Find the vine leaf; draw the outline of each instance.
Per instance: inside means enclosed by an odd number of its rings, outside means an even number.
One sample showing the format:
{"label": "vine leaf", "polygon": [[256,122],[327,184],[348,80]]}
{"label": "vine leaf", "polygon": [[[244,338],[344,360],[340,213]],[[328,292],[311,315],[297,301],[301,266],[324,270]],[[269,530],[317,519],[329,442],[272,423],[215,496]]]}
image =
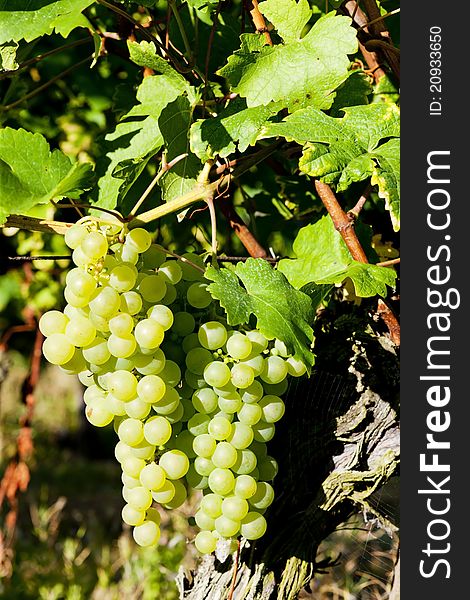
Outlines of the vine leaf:
{"label": "vine leaf", "polygon": [[190,151],[189,132],[192,120],[193,108],[187,96],[179,96],[162,111],[159,120],[159,125],[165,144],[167,163],[183,154],[189,154],[173,166],[160,180],[164,201],[168,202],[194,188],[197,182],[196,178],[202,167],[200,160]]}
{"label": "vine leaf", "polygon": [[[174,77],[172,73],[165,73],[144,78],[137,91],[137,98],[138,102],[122,119],[113,132],[107,135],[105,139],[111,147],[106,156],[105,172],[98,182],[99,193],[96,205],[105,208],[112,209],[117,206],[118,198],[124,199],[137,179],[142,173],[151,157],[155,155],[162,147],[164,143],[164,138],[160,130],[159,118],[164,108],[186,90],[187,85],[183,78]],[[129,43],[129,47],[136,49],[142,44]],[[145,56],[150,60],[150,48],[146,46],[147,52]]]}
{"label": "vine leaf", "polygon": [[[241,48],[229,57],[226,65],[217,73],[226,78],[232,90],[246,99],[248,107],[266,105],[271,101],[283,101],[283,105],[293,111],[310,105],[323,109],[330,108],[334,100],[334,91],[347,79],[350,62],[347,54],[354,54],[357,50],[356,32],[351,26],[351,18],[330,13],[318,20],[305,37],[291,41],[294,30],[298,32],[299,23],[304,19],[305,3],[291,1],[290,22],[298,24],[285,27],[288,37],[285,43],[271,47],[263,46],[262,38],[256,34],[241,34]],[[277,0],[268,0],[263,3],[265,12],[274,5],[280,10]]]}
{"label": "vine leaf", "polygon": [[38,133],[34,134],[22,129],[16,130],[8,127],[0,130],[0,188],[2,192],[0,203],[0,224],[4,223],[9,214],[26,214],[37,205],[47,203],[52,200],[59,200],[64,197],[77,198],[84,190],[89,188],[92,171],[92,166],[88,163],[74,164],[65,154],[58,150],[51,151],[46,139]]}
{"label": "vine leaf", "polygon": [[305,145],[302,157],[299,162],[300,169],[307,174],[318,178],[326,183],[335,185],[338,191],[345,191],[353,182],[362,181],[372,176],[372,183],[379,185],[379,196],[385,199],[386,207],[390,212],[395,231],[399,229],[400,206],[399,191],[399,112],[396,105],[381,103],[343,108],[344,117],[340,118],[331,117],[312,107],[297,111],[279,123],[270,123],[263,129],[262,137],[273,137],[281,136]]}
{"label": "vine leaf", "polygon": [[139,42],[127,41],[131,61],[140,66],[149,68],[156,72],[166,76],[166,85],[171,86],[181,91],[191,88],[183,76],[179,73],[165,60],[156,53],[156,48],[154,43],[145,41]]}
{"label": "vine leaf", "polygon": [[278,113],[282,108],[282,102],[271,103],[266,106],[259,106],[247,109],[245,100],[235,98],[221,114],[214,118],[199,120],[192,125],[190,135],[191,149],[203,162],[216,157],[214,156],[226,157],[238,150],[243,153],[250,146],[256,143],[261,129],[268,119]]}
{"label": "vine leaf", "polygon": [[293,287],[300,288],[312,282],[319,284],[339,284],[349,277],[353,282],[356,294],[361,297],[368,297],[378,295],[385,297],[387,290],[387,285],[393,288],[397,273],[392,269],[371,264],[363,263],[354,260],[340,234],[335,228],[330,216],[324,216],[320,220],[301,229],[294,242],[293,249],[297,259],[284,259],[279,262],[278,268],[286,277]]}
{"label": "vine leaf", "polygon": [[283,38],[284,42],[290,42],[300,40],[301,34],[303,29],[308,22],[312,14],[308,0],[299,0],[297,3],[296,0],[267,0],[258,5],[261,13],[269,19],[276,29],[279,35]]}
{"label": "vine leaf", "polygon": [[15,0],[14,4],[11,0],[0,0],[0,43],[24,40],[29,42],[43,35],[49,35],[55,32],[66,38],[75,27],[84,27],[93,28],[85,16],[81,14],[84,9],[93,4],[95,0],[58,0],[54,1],[48,0]]}
{"label": "vine leaf", "polygon": [[206,277],[213,282],[208,288],[212,296],[220,301],[227,314],[227,320],[230,325],[240,325],[248,322],[251,314],[256,317],[258,329],[266,336],[281,339],[295,356],[311,367],[315,361],[310,349],[313,337],[313,332],[310,325],[314,318],[314,307],[309,296],[298,290],[294,289],[283,274],[275,270],[262,259],[249,258],[246,262],[237,264],[233,270],[210,267],[206,270]]}

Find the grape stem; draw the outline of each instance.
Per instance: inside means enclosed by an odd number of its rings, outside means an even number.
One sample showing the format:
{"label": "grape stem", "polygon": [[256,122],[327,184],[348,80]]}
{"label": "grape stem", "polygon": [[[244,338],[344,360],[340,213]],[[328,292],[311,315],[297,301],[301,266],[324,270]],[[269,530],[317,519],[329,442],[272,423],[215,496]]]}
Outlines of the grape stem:
{"label": "grape stem", "polygon": [[233,573],[230,588],[227,598],[227,600],[232,600],[235,588],[236,580],[238,569],[240,553],[240,541],[238,538],[237,543],[237,548],[235,556],[233,568]]}
{"label": "grape stem", "polygon": [[167,254],[182,261],[186,263],[203,274],[205,273],[205,270],[198,265],[186,258],[167,249],[161,246],[158,246],[160,250],[161,250]]}

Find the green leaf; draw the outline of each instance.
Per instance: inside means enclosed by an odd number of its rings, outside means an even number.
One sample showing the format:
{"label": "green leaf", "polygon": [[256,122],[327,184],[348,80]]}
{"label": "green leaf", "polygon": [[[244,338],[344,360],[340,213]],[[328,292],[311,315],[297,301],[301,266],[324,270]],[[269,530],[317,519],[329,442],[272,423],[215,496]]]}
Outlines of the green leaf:
{"label": "green leaf", "polygon": [[399,135],[399,111],[395,104],[377,103],[368,105],[343,108],[344,118],[334,118],[317,109],[310,107],[297,111],[279,123],[271,123],[264,127],[261,133],[262,137],[284,137],[289,141],[306,144],[298,166],[303,172],[335,186],[338,191],[344,191],[353,183],[373,177],[372,184],[379,184],[379,196],[384,198],[395,230],[399,230],[399,143],[397,139]]}
{"label": "green leaf", "polygon": [[189,85],[182,75],[175,70],[170,64],[156,53],[155,43],[145,41],[139,42],[127,41],[131,61],[140,66],[150,68],[156,72],[166,76],[166,84],[177,89],[182,93],[185,89],[189,89]]}
{"label": "green leaf", "polygon": [[44,137],[39,134],[33,134],[22,129],[17,130],[9,128],[0,129],[0,187],[2,193],[0,201],[0,224],[4,222],[10,214],[25,214],[35,206],[39,204],[45,204],[52,200],[59,200],[65,196],[76,198],[88,187],[92,169],[89,163],[73,164],[69,158],[59,150],[50,151],[49,145]]}
{"label": "green leaf", "polygon": [[228,63],[217,73],[226,78],[233,91],[246,98],[248,107],[266,105],[271,101],[280,101],[292,111],[309,105],[324,109],[330,108],[334,99],[334,92],[348,77],[349,60],[348,55],[357,52],[356,32],[351,26],[351,19],[330,13],[318,20],[305,37],[295,41],[288,41],[284,44],[271,47],[263,47],[261,37],[257,34],[241,34],[241,48],[228,58]]}
{"label": "green leaf", "polygon": [[297,3],[296,0],[266,0],[258,5],[261,13],[268,18],[284,41],[288,42],[300,40],[302,31],[312,15],[308,0],[299,0]]}
{"label": "green leaf", "polygon": [[84,9],[93,4],[94,0],[40,0],[0,0],[0,43],[24,40],[29,42],[43,35],[49,35],[55,32],[66,38],[75,27],[91,27],[90,23],[82,13]]}
{"label": "green leaf", "polygon": [[237,150],[243,152],[250,146],[256,144],[261,128],[267,121],[271,117],[281,110],[282,103],[271,103],[266,106],[260,106],[246,109],[246,101],[239,99],[230,102],[226,109],[218,117],[195,121],[191,128],[190,135],[191,149],[203,162],[213,158],[217,155],[223,158],[228,156]]}
{"label": "green leaf", "polygon": [[295,288],[300,288],[312,282],[319,284],[335,284],[342,283],[348,276],[352,281],[357,295],[363,297],[379,295],[384,297],[387,292],[387,285],[393,287],[396,277],[396,272],[392,269],[371,264],[361,263],[353,259],[344,241],[328,215],[316,222],[301,229],[298,234],[293,246],[297,259],[284,259],[279,262],[278,268]]}
{"label": "green leaf", "polygon": [[96,205],[103,208],[114,209],[118,203],[118,198],[123,199],[145,168],[150,158],[156,154],[162,147],[164,143],[158,120],[164,108],[170,103],[175,100],[186,86],[184,79],[182,84],[171,74],[157,75],[144,78],[137,91],[137,97],[138,103],[123,117],[123,121],[117,125],[115,131],[107,135],[105,139],[109,142],[113,142],[112,149],[106,155],[108,161],[106,171],[98,183],[99,193]]}
{"label": "green leaf", "polygon": [[7,42],[0,45],[0,71],[12,71],[17,70],[19,66],[16,55],[18,48],[18,44],[15,42]]}
{"label": "green leaf", "polygon": [[232,325],[247,323],[251,314],[255,315],[258,329],[267,337],[275,337],[283,341],[291,352],[309,366],[313,365],[314,357],[310,350],[313,334],[310,324],[315,316],[310,297],[291,286],[283,274],[275,270],[265,260],[249,258],[245,263],[239,262],[233,271],[211,267],[206,270],[206,277],[213,282],[208,288],[213,297],[219,300],[222,307],[226,310],[228,323]]}
{"label": "green leaf", "polygon": [[197,156],[190,151],[189,132],[192,121],[193,108],[186,96],[180,96],[163,110],[159,119],[159,126],[165,143],[166,153],[166,159],[168,163],[172,160],[184,154],[188,155],[175,164],[160,180],[164,201],[168,202],[194,188],[197,176],[203,166]]}
{"label": "green leaf", "polygon": [[335,99],[330,111],[330,116],[339,116],[344,108],[353,106],[366,105],[369,103],[369,96],[372,94],[373,90],[369,77],[362,71],[353,71],[346,80],[336,91]]}

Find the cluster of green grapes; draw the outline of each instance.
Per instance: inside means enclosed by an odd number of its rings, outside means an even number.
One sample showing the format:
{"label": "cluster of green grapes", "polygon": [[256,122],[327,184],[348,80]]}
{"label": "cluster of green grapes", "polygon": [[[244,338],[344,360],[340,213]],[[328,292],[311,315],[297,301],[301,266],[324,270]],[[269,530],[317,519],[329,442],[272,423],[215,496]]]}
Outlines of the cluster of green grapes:
{"label": "cluster of green grapes", "polygon": [[274,435],[276,422],[283,416],[285,408],[281,397],[287,388],[287,376],[302,376],[306,370],[304,364],[289,355],[284,344],[278,340],[269,340],[257,330],[243,331],[231,329],[207,290],[200,258],[192,254],[171,260],[158,246],[152,244],[150,234],[144,229],[136,228],[126,232],[114,224],[105,225],[89,218],[67,230],[65,241],[72,250],[75,267],[67,275],[64,295],[67,303],[63,312],[52,310],[42,316],[39,326],[45,337],[43,352],[46,359],[69,373],[76,373],[85,387],[86,416],[93,425],[100,427],[113,423],[118,437],[115,454],[122,467],[123,497],[126,503],[122,511],[122,521],[132,526],[135,541],[144,547],[156,544],[160,536],[160,514],[153,503],[172,509],[182,506],[190,489],[202,490],[203,496],[194,520],[200,529],[194,541],[200,553],[214,552],[219,538],[232,539],[240,535],[249,540],[259,539],[266,531],[265,511],[273,501],[274,492],[270,483],[278,471],[276,461],[267,454],[266,444]]}

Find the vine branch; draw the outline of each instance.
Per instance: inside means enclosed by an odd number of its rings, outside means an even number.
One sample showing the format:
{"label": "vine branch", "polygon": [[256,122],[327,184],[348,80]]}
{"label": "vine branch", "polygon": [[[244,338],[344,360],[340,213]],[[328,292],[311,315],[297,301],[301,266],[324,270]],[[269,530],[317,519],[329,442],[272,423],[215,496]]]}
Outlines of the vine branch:
{"label": "vine branch", "polygon": [[[320,198],[331,217],[336,230],[340,233],[353,258],[359,262],[368,263],[367,257],[357,237],[354,227],[354,221],[344,212],[330,186],[315,179],[315,188]],[[390,308],[382,299],[379,299],[377,311],[389,330],[391,339],[395,345],[400,346],[400,326],[397,319]]]}
{"label": "vine branch", "polygon": [[250,13],[253,23],[258,33],[263,33],[266,42],[269,46],[273,46],[273,43],[265,21],[264,17],[259,10],[258,4],[258,0],[245,0],[245,6],[246,10]]}

